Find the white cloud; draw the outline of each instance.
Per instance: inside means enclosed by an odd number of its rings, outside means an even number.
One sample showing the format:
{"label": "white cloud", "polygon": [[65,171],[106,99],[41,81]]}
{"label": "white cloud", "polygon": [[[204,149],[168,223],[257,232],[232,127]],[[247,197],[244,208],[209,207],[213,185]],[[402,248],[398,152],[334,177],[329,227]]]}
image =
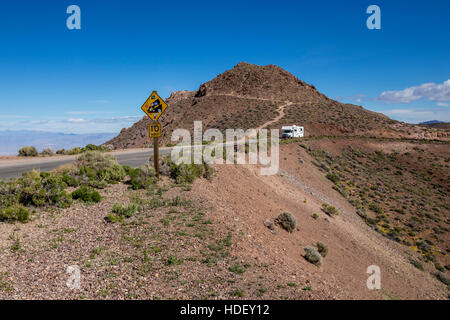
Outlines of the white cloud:
{"label": "white cloud", "polygon": [[119,132],[122,128],[130,126],[143,117],[141,116],[120,116],[120,117],[85,119],[85,118],[48,119],[44,120],[18,119],[9,119],[9,121],[0,121],[0,130],[36,130],[52,132],[73,133],[94,133],[115,132]]}
{"label": "white cloud", "polygon": [[133,122],[133,123],[141,119],[143,117],[141,116],[123,116],[121,117],[106,118],[100,119],[93,119],[92,122],[101,123],[112,123],[129,122]]}
{"label": "white cloud", "polygon": [[113,114],[117,112],[109,111],[102,111],[98,110],[90,111],[85,110],[87,111],[79,110],[81,111],[71,111],[67,112],[67,114],[74,115],[85,115],[102,114]]}
{"label": "white cloud", "polygon": [[88,120],[81,118],[70,118],[66,120],[67,122],[72,123],[78,123],[85,122]]}
{"label": "white cloud", "polygon": [[417,86],[412,87],[397,91],[386,91],[381,94],[377,99],[390,103],[390,102],[403,103],[408,103],[423,99],[440,102],[445,102],[450,101],[450,79],[449,79],[441,84],[427,83]]}
{"label": "white cloud", "polygon": [[446,107],[450,106],[450,104],[449,103],[439,102],[438,101],[437,106]]}
{"label": "white cloud", "polygon": [[382,111],[385,114],[396,120],[412,123],[418,123],[431,120],[438,120],[448,122],[450,122],[450,111],[442,109],[424,109],[420,110],[406,109],[390,109],[392,110]]}
{"label": "white cloud", "polygon": [[335,99],[342,102],[347,101],[354,101],[358,103],[360,103],[365,99],[366,95],[364,94],[355,94],[357,95],[347,96],[336,96]]}

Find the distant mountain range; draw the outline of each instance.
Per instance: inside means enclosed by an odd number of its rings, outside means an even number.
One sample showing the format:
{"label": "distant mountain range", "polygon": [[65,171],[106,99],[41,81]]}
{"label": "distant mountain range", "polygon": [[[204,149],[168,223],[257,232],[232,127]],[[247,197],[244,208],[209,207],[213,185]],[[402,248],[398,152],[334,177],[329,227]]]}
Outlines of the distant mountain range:
{"label": "distant mountain range", "polygon": [[420,123],[420,126],[424,127],[437,129],[450,130],[450,122],[444,122],[436,120],[431,120],[433,121],[429,121]]}
{"label": "distant mountain range", "polygon": [[444,123],[443,121],[435,120],[429,120],[431,121],[427,121],[419,123],[421,125],[435,124]]}
{"label": "distant mountain range", "polygon": [[81,147],[89,144],[93,144],[97,145],[102,144],[115,136],[118,133],[104,133],[82,134],[72,134],[25,130],[15,131],[11,131],[0,131],[0,155],[16,155],[18,150],[19,149],[24,146],[34,146],[40,151],[45,148],[49,147],[55,151],[62,148],[69,149],[76,147]]}

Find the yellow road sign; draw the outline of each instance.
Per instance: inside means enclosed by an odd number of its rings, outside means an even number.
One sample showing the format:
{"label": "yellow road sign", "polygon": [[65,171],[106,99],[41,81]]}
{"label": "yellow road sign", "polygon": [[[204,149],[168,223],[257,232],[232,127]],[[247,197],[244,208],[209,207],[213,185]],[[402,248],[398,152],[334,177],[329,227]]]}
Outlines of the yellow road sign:
{"label": "yellow road sign", "polygon": [[147,100],[142,106],[141,108],[151,119],[155,121],[158,120],[167,107],[167,105],[163,99],[158,95],[156,91],[153,91],[149,98]]}
{"label": "yellow road sign", "polygon": [[161,124],[156,122],[157,123],[151,123],[149,126],[149,134],[150,138],[157,138],[161,137]]}

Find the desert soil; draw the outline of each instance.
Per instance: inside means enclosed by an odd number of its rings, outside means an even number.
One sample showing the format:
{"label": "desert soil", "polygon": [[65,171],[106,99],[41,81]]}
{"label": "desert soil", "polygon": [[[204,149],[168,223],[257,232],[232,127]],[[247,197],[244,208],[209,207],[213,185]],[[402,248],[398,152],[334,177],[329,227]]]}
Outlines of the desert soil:
{"label": "desert soil", "polygon": [[[122,184],[107,187],[102,193],[104,200],[95,205],[77,204],[65,210],[38,210],[28,224],[0,224],[0,299],[228,299],[232,298],[265,299],[447,299],[447,288],[429,273],[417,269],[407,260],[417,253],[378,234],[367,226],[355,212],[354,208],[332,188],[332,184],[317,170],[308,154],[297,144],[281,145],[280,174],[262,177],[259,165],[215,165],[216,173],[212,180],[198,179],[190,186],[175,186],[166,177],[159,183],[159,187],[148,191],[132,191]],[[115,202],[128,203],[132,200],[144,207],[140,213],[123,223],[110,224],[104,220]],[[304,260],[304,247],[319,241],[325,243],[330,249],[320,268]],[[283,211],[291,212],[297,220],[297,229],[291,234],[276,226],[274,233],[263,224],[267,220],[273,221]],[[365,271],[373,264],[381,268],[381,290],[369,290],[365,284],[369,276]],[[66,284],[68,277],[66,270],[71,264],[81,267],[81,289],[69,289]],[[320,208],[324,202],[334,205],[341,212],[333,218],[324,214]]]}

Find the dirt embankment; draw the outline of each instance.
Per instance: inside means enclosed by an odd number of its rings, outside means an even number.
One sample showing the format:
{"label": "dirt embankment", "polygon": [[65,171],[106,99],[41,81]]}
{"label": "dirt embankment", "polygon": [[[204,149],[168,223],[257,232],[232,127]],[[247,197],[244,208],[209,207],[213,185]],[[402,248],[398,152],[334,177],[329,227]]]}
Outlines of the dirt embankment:
{"label": "dirt embankment", "polygon": [[[256,261],[273,265],[279,270],[295,279],[311,282],[321,298],[382,299],[398,298],[403,299],[433,299],[446,297],[446,288],[429,274],[419,271],[410,264],[409,257],[416,255],[414,251],[385,238],[371,230],[356,213],[354,208],[337,192],[332,189],[332,185],[311,163],[311,159],[301,147],[294,145],[286,145],[282,147],[281,162],[281,174],[273,176],[260,176],[258,169],[252,166],[223,166],[219,168],[217,181],[219,184],[211,186],[203,181],[194,186],[195,192],[205,195],[217,212],[216,218],[225,225],[233,225],[245,235],[239,244],[238,250],[242,256],[251,257]],[[289,211],[296,217],[299,229],[291,234],[280,230],[273,234],[264,226],[263,221],[273,219],[283,211]],[[315,244],[318,240],[329,246],[329,252],[322,267],[318,268],[302,258],[304,246]],[[375,291],[368,290],[366,284],[367,276],[366,271],[370,265],[378,265],[382,273],[382,290]],[[338,208],[341,214],[331,219],[320,210],[323,203],[329,203]],[[313,214],[318,214],[318,219],[313,219]]]}
{"label": "dirt embankment", "polygon": [[[39,209],[32,222],[24,225],[0,224],[0,264],[2,289],[0,293],[1,298],[80,298],[143,299],[163,298],[186,299],[192,298],[227,299],[232,298],[303,299],[445,299],[447,295],[446,287],[429,274],[413,267],[407,260],[416,253],[372,231],[356,214],[354,209],[342,196],[332,189],[332,185],[312,163],[311,157],[297,144],[281,146],[281,174],[263,177],[257,165],[217,165],[213,181],[197,179],[192,186],[176,186],[166,179],[149,191],[131,191],[121,184],[108,187],[102,193],[105,199],[101,203],[89,206],[78,204],[72,208],[50,212]],[[115,202],[127,203],[131,201],[139,202],[143,211],[121,224],[107,223],[104,219]],[[303,259],[305,246],[314,244],[318,241],[327,244],[329,251],[320,268]],[[273,232],[264,225],[265,220],[273,221],[283,211],[291,212],[297,220],[297,229],[290,234],[277,226]],[[71,290],[66,287],[66,267],[73,264],[81,266],[81,290]],[[369,290],[366,285],[368,275],[365,270],[372,265],[380,266],[381,273],[381,290]],[[329,203],[339,210],[340,214],[332,218],[319,210],[323,203]]]}

